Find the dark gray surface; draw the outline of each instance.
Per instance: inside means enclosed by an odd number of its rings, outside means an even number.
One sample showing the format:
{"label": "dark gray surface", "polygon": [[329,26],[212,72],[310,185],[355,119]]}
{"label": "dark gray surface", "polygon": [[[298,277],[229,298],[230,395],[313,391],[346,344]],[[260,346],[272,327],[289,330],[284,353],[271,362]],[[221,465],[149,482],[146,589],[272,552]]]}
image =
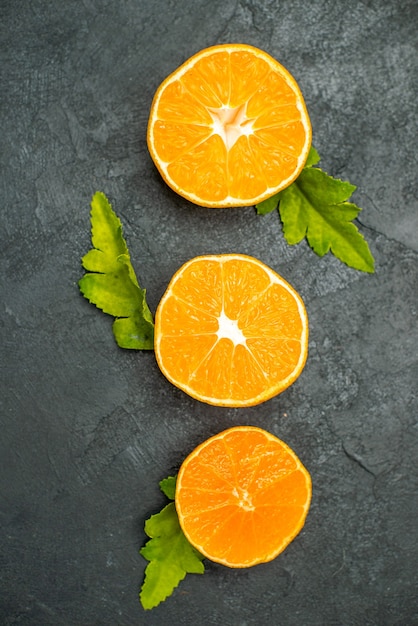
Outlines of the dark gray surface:
{"label": "dark gray surface", "polygon": [[[417,1],[230,1],[77,0],[70,2],[1,0],[2,201],[1,210],[1,578],[0,624],[24,626],[207,625],[355,626],[418,625],[417,576],[417,342],[418,242],[417,181]],[[214,211],[191,206],[164,186],[147,153],[145,134],[151,99],[159,83],[187,57],[210,44],[239,41],[262,47],[291,70],[304,92],[313,124],[313,139],[327,171],[359,186],[353,199],[363,208],[360,227],[377,259],[375,276],[352,271],[330,255],[319,260],[304,243],[291,248],[284,243],[277,214],[258,218],[252,208]],[[310,318],[310,354],[304,373],[287,392],[256,408],[235,410],[204,406],[174,388],[161,376],[152,354],[118,350],[111,332],[111,322],[79,295],[80,258],[89,248],[89,202],[94,190],[105,191],[123,222],[131,255],[153,312],[174,270],[195,254],[237,251],[257,256],[289,280],[304,297]],[[176,470],[186,454],[204,438],[234,424],[254,424],[272,431],[295,449],[313,476],[313,502],[306,526],[295,542],[272,563],[239,572],[208,563],[205,576],[188,576],[168,601],[149,613],[142,610],[137,597],[146,564],[137,552],[145,540],[143,521],[165,503],[157,481]]]}

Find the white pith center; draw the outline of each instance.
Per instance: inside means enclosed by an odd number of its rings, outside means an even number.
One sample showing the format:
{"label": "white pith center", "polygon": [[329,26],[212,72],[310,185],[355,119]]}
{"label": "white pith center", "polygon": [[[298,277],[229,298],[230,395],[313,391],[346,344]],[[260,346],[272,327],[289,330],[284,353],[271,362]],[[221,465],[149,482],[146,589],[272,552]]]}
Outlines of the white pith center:
{"label": "white pith center", "polygon": [[218,322],[219,326],[218,328],[217,335],[218,339],[227,338],[229,339],[236,345],[242,344],[245,345],[246,339],[240,328],[238,326],[238,321],[230,319],[226,314],[222,311],[218,318]]}
{"label": "white pith center", "polygon": [[223,106],[219,108],[208,107],[208,111],[213,120],[213,133],[219,135],[222,139],[227,149],[230,150],[239,138],[244,135],[249,136],[253,131],[253,126],[254,120],[246,116],[246,104],[234,107]]}
{"label": "white pith center", "polygon": [[233,490],[233,494],[238,500],[238,506],[239,506],[245,510],[250,511],[254,510],[255,507],[253,505],[250,498],[248,493],[246,490],[234,488]]}

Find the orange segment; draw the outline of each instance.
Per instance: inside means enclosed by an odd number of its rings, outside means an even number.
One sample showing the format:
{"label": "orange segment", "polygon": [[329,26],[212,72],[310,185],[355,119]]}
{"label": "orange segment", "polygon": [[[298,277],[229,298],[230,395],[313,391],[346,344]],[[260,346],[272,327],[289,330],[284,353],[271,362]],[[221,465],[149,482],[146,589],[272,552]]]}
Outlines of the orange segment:
{"label": "orange segment", "polygon": [[229,97],[228,106],[233,107],[241,106],[244,103],[248,103],[255,91],[255,87],[264,83],[271,71],[271,64],[268,59],[261,55],[257,55],[256,50],[247,46],[240,46],[236,51],[232,50],[230,53],[230,78]]}
{"label": "orange segment", "polygon": [[[207,142],[198,144],[167,165],[166,171],[167,175],[173,179],[181,179],[184,193],[198,193],[200,198],[204,201],[209,198],[223,198],[227,192],[227,178],[225,173],[227,157],[225,147],[219,136],[215,135],[211,135]],[[207,153],[208,149],[211,153],[216,161],[213,165],[207,159]],[[196,178],[197,170],[200,176]]]}
{"label": "orange segment", "polygon": [[255,258],[238,254],[199,256],[184,264],[173,277],[157,308],[155,319],[155,355],[162,373],[176,386],[200,401],[215,405],[239,407],[252,406],[267,400],[286,389],[301,373],[307,357],[308,343],[308,319],[302,299],[288,283],[270,268]]}
{"label": "orange segment", "polygon": [[303,527],[310,505],[312,489],[310,475],[296,455],[285,443],[263,429],[250,426],[240,426],[231,428],[212,437],[197,447],[183,462],[177,478],[175,502],[180,524],[184,533],[192,545],[207,558],[231,567],[247,567],[272,560],[290,543]]}
{"label": "orange segment", "polygon": [[300,110],[301,103],[295,95],[295,81],[281,65],[277,64],[276,68],[272,68],[265,80],[257,85],[247,103],[247,110],[249,118],[258,118],[263,115],[266,111],[279,110],[292,104]]}
{"label": "orange segment", "polygon": [[245,44],[225,44],[208,48],[193,56],[162,82],[153,99],[148,125],[147,140],[151,156],[166,183],[178,193],[194,203],[209,207],[223,207],[251,205],[273,195],[293,182],[302,169],[308,156],[311,140],[311,125],[302,94],[295,80],[284,67],[264,51]]}
{"label": "orange segment", "polygon": [[207,127],[196,124],[190,124],[174,122],[165,122],[157,121],[158,131],[159,131],[156,140],[156,146],[161,156],[165,161],[170,162],[180,158],[182,155],[187,154],[209,138],[210,134]]}
{"label": "orange segment", "polygon": [[289,175],[294,169],[297,161],[294,157],[286,153],[277,146],[273,146],[269,143],[263,140],[260,136],[255,134],[254,136],[250,138],[251,148],[255,158],[263,168],[263,174],[267,185],[271,185],[274,181],[277,169],[279,169]]}
{"label": "orange segment", "polygon": [[241,190],[244,186],[251,197],[256,197],[266,189],[266,178],[256,154],[252,149],[251,144],[248,137],[241,137],[232,147],[229,152],[228,159],[229,191],[231,195],[237,195],[241,193]]}
{"label": "orange segment", "polygon": [[[174,81],[166,86],[165,96],[161,101],[159,105],[159,119],[165,122],[178,122],[207,125],[211,122],[211,118],[205,106],[188,91],[180,81]],[[162,133],[157,132],[156,136]]]}
{"label": "orange segment", "polygon": [[173,78],[178,78],[187,90],[206,107],[221,107],[222,103],[228,100],[229,94],[229,80],[230,74],[229,55],[227,51],[220,48],[217,55],[195,55],[193,63],[187,62],[174,73]]}

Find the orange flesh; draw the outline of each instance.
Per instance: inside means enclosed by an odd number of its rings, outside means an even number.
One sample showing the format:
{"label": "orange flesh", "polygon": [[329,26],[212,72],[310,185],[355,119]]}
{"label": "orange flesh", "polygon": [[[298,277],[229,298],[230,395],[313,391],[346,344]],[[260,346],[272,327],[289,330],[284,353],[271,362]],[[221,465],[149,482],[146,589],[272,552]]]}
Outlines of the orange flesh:
{"label": "orange flesh", "polygon": [[203,554],[213,560],[232,567],[246,567],[270,560],[278,555],[302,529],[309,507],[311,496],[311,481],[308,473],[292,450],[284,443],[266,431],[253,427],[235,427],[210,439],[195,450],[184,462],[178,475],[175,500],[181,526],[189,541]]}
{"label": "orange flesh", "polygon": [[197,399],[213,404],[229,406],[248,406],[264,401],[288,387],[302,371],[307,355],[307,318],[303,303],[295,291],[275,273],[258,261],[244,255],[222,255],[197,258],[185,265],[173,279],[157,310],[155,332],[155,351],[160,367],[169,380]]}
{"label": "orange flesh", "polygon": [[153,104],[149,127],[148,139],[151,155],[164,178],[176,191],[192,200],[207,206],[226,206],[250,204],[262,197],[271,195],[292,182],[302,169],[308,155],[311,138],[311,128],[303,98],[295,81],[284,68],[267,54],[247,45],[217,46],[194,57],[165,81],[158,90]]}

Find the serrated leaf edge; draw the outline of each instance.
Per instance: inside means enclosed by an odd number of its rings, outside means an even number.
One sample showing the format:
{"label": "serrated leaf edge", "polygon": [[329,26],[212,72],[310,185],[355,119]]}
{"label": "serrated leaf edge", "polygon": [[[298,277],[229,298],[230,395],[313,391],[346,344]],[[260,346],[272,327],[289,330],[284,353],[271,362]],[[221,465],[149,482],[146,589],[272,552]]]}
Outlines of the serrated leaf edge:
{"label": "serrated leaf edge", "polygon": [[[153,327],[154,321],[150,310],[146,301],[146,289],[142,289],[139,285],[131,260],[129,250],[123,235],[123,226],[121,220],[115,212],[110,202],[105,194],[101,191],[97,191],[93,194],[90,206],[91,240],[92,248],[82,257],[81,262],[82,266],[86,271],[83,277],[77,283],[80,291],[89,303],[93,305],[105,314],[113,317],[115,321],[119,319],[129,319],[133,317],[132,315],[122,316],[115,316],[105,311],[86,295],[82,286],[82,282],[85,276],[98,274],[107,275],[107,272],[99,272],[91,271],[86,267],[84,263],[87,256],[93,249],[104,254],[102,250],[94,245],[93,241],[94,237],[94,227],[93,218],[94,204],[98,195],[109,206],[112,218],[116,220],[117,226],[117,233],[120,237],[122,241],[124,251],[116,257],[116,261],[122,265],[126,266],[128,270],[128,279],[139,292],[139,299],[142,303],[141,310],[138,306],[138,311],[140,311],[145,321]],[[120,347],[125,348],[118,340],[114,335],[116,342]],[[133,348],[136,349],[153,349],[153,347],[148,348]]]}
{"label": "serrated leaf edge", "polygon": [[165,505],[159,512],[149,517],[145,522],[145,533],[149,538],[139,552],[148,562],[145,571],[144,580],[139,593],[141,604],[146,611],[156,607],[167,599],[179,585],[181,581],[185,578],[188,573],[201,574],[205,572],[203,562],[204,556],[189,543],[182,530],[180,524],[179,525],[180,534],[174,539],[173,548],[178,544],[175,543],[184,538],[192,551],[200,561],[202,568],[202,572],[189,572],[181,566],[178,568],[184,572],[178,579],[177,583],[173,585],[170,592],[169,592],[157,602],[149,606],[145,606],[142,600],[144,586],[146,585],[147,575],[147,570],[153,561],[149,561],[147,557],[143,553],[148,545],[153,541],[161,537],[161,535],[152,536],[146,531],[147,522],[172,505],[176,513],[174,498],[171,498],[163,489],[162,484],[169,480],[176,479],[178,475],[169,476],[159,482],[159,487],[166,497],[170,500],[169,504]]}
{"label": "serrated leaf edge", "polygon": [[[339,254],[334,251],[332,243],[330,243],[327,249],[322,253],[316,250],[309,237],[309,224],[306,228],[304,234],[297,239],[293,240],[289,238],[284,221],[280,212],[280,200],[277,208],[279,212],[283,226],[283,233],[288,244],[295,245],[299,243],[305,238],[311,248],[318,256],[322,257],[330,252],[348,267],[368,273],[374,273],[374,259],[367,241],[354,222],[357,218],[359,214],[363,209],[354,203],[348,202],[357,187],[348,181],[333,177],[319,167],[315,167],[309,166],[309,169],[320,171],[329,178],[333,180],[341,183],[350,185],[352,189],[351,193],[347,197],[345,201],[331,204],[325,204],[324,206],[331,210],[334,207],[340,207],[349,204],[357,210],[356,215],[350,219],[343,220],[347,225],[351,224],[362,241],[365,245],[370,257],[371,264],[354,250],[358,256],[364,260],[366,265],[369,269],[362,268],[341,258]],[[299,191],[304,197],[309,205],[317,212],[315,208],[311,203],[302,189],[298,186]],[[321,214],[322,219],[327,223],[331,230],[334,230],[332,223],[326,218],[326,214]],[[298,179],[293,184],[297,185]],[[285,193],[285,190],[279,193]]]}
{"label": "serrated leaf edge", "polygon": [[[351,223],[365,244],[371,264],[366,260],[365,262],[370,269],[361,268],[347,262],[341,258],[339,254],[334,251],[331,243],[324,253],[317,252],[309,240],[309,224],[306,228],[304,234],[297,239],[293,240],[289,238],[284,221],[280,212],[280,203],[283,195],[293,185],[297,185],[300,176],[304,170],[312,169],[321,171],[325,175],[331,179],[341,183],[350,185],[352,191],[343,202],[326,205],[330,208],[334,206],[339,206],[347,203],[357,187],[348,181],[337,178],[330,175],[317,165],[321,159],[319,154],[315,147],[312,145],[305,165],[301,173],[298,177],[291,185],[263,201],[255,205],[256,210],[258,215],[265,215],[278,210],[283,226],[283,233],[287,243],[290,245],[295,245],[306,239],[312,250],[320,257],[324,256],[330,252],[337,258],[347,266],[357,270],[373,274],[375,262],[367,241],[354,222],[358,216],[362,209],[353,203],[349,203],[357,208],[357,214],[351,220],[345,220],[347,224]],[[273,198],[277,198],[277,205],[267,211],[259,210],[266,203],[271,202]],[[312,158],[312,163],[309,162]]]}

